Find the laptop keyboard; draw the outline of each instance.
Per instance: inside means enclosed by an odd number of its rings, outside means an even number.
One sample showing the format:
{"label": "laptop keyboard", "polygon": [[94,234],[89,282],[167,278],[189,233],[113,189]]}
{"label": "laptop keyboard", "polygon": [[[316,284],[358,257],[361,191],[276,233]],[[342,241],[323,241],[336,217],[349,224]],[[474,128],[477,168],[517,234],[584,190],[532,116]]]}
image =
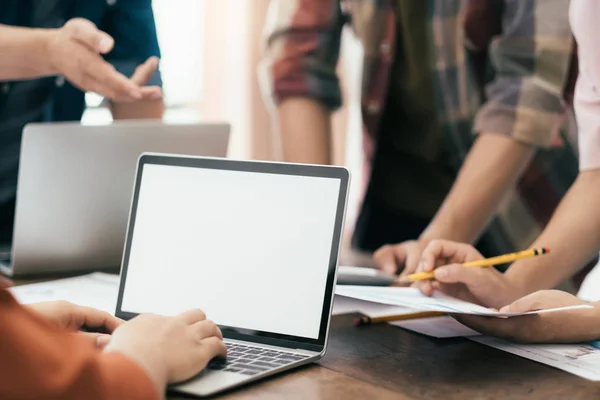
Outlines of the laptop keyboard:
{"label": "laptop keyboard", "polygon": [[250,376],[262,373],[307,359],[309,356],[300,354],[284,352],[245,345],[234,343],[226,343],[228,350],[227,359],[217,359],[213,360],[208,364],[207,368],[213,370],[221,370]]}

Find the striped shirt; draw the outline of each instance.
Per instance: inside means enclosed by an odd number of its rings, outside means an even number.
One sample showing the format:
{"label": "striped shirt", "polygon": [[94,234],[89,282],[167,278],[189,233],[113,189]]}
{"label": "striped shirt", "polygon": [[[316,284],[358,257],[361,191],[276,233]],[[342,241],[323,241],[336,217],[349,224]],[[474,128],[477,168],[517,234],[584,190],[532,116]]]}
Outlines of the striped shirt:
{"label": "striped shirt", "polygon": [[[422,67],[430,70],[438,122],[446,156],[456,175],[474,140],[473,132],[486,132],[505,135],[538,148],[536,155],[514,189],[507,193],[486,233],[494,251],[500,253],[526,247],[536,238],[550,218],[556,206],[577,175],[577,154],[569,136],[561,129],[576,74],[574,46],[568,20],[569,0],[425,0],[427,4],[427,20],[429,65]],[[290,97],[307,97],[315,99],[333,110],[341,105],[341,92],[336,72],[342,28],[349,24],[362,43],[364,52],[361,105],[364,131],[363,145],[368,174],[378,140],[395,54],[398,25],[396,14],[401,0],[272,0],[267,21],[267,43],[263,65],[265,93],[276,104]]]}

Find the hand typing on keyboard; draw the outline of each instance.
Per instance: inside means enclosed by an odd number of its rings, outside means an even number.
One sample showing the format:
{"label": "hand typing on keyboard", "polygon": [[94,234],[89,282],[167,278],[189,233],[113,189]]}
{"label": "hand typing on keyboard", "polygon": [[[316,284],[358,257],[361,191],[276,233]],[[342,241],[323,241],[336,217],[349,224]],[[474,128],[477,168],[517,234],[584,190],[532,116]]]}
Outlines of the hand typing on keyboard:
{"label": "hand typing on keyboard", "polygon": [[227,343],[228,354],[226,359],[215,359],[208,365],[208,369],[219,370],[247,375],[251,376],[271,370],[277,369],[306,359],[309,356],[295,353],[291,353],[235,343]]}

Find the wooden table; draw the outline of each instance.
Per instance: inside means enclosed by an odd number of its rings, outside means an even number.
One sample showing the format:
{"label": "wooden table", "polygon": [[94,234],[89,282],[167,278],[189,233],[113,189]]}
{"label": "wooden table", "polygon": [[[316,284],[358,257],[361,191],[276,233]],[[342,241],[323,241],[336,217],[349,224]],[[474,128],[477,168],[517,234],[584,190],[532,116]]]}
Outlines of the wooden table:
{"label": "wooden table", "polygon": [[594,383],[564,372],[464,339],[433,339],[388,325],[381,325],[359,328],[352,326],[354,315],[334,316],[328,351],[324,359],[318,364],[241,389],[218,398],[235,400],[258,399],[411,399],[570,399],[600,399],[600,383]]}
{"label": "wooden table", "polygon": [[[327,356],[317,364],[274,377],[218,397],[227,400],[272,399],[397,399],[548,399],[600,399],[600,383],[594,383],[564,372],[464,339],[434,339],[413,333],[385,324],[358,328],[353,325],[354,314],[333,317]],[[176,400],[190,397],[171,395],[167,399]]]}

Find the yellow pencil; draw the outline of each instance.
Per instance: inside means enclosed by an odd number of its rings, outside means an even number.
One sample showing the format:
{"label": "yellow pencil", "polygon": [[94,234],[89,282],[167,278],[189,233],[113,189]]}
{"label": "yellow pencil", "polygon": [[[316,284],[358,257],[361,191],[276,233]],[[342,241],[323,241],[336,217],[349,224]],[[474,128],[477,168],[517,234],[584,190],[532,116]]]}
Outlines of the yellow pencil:
{"label": "yellow pencil", "polygon": [[354,324],[358,326],[389,322],[408,320],[436,317],[446,315],[446,314],[442,312],[430,311],[425,311],[421,312],[416,312],[408,314],[404,314],[394,315],[379,317],[372,317],[364,316],[356,319]]}
{"label": "yellow pencil", "polygon": [[[485,259],[464,263],[461,265],[465,267],[482,267],[484,268],[516,261],[522,259],[547,254],[550,252],[550,248],[542,248],[540,249],[532,249]],[[411,274],[398,280],[398,283],[409,283],[417,281],[432,279],[435,277],[433,270],[432,272],[423,272]]]}

